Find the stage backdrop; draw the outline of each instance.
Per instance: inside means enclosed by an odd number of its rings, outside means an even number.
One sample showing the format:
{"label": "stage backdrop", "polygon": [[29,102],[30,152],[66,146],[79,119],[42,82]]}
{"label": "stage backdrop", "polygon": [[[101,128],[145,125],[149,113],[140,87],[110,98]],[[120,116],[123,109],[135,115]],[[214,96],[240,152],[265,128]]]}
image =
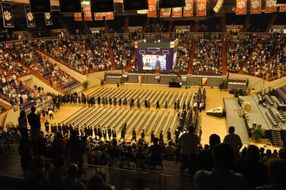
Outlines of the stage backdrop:
{"label": "stage backdrop", "polygon": [[137,66],[136,70],[139,71],[146,71],[157,70],[158,68],[161,70],[172,70],[174,64],[175,66],[176,59],[173,59],[174,55],[174,49],[172,48],[154,48],[150,47],[148,48],[138,48],[136,49],[137,61]]}

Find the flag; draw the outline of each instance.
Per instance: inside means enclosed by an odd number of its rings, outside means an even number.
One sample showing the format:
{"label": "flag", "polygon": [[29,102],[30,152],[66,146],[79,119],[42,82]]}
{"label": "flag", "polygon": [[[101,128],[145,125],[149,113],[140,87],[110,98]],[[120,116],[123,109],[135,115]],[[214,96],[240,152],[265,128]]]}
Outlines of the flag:
{"label": "flag", "polygon": [[25,8],[25,12],[26,16],[27,27],[35,27],[36,25],[33,13],[32,13],[29,5],[28,5],[23,8]]}
{"label": "flag", "polygon": [[78,12],[74,13],[74,21],[82,21],[82,13],[81,12]]}
{"label": "flag", "polygon": [[183,17],[192,17],[193,15],[193,0],[186,0],[185,3],[185,5],[183,11]]}
{"label": "flag", "polygon": [[251,0],[250,3],[250,14],[261,14],[261,0]]}
{"label": "flag", "polygon": [[49,12],[45,13],[44,14],[46,27],[47,26],[53,25],[52,16],[51,18],[51,13]]}
{"label": "flag", "polygon": [[92,16],[91,9],[90,5],[84,5],[83,8],[84,17],[84,21],[92,21]]}
{"label": "flag", "polygon": [[171,8],[163,8],[165,9],[160,9],[160,17],[170,17],[171,15]]}
{"label": "flag", "polygon": [[157,0],[148,0],[148,17],[151,17],[156,18],[157,16]]}
{"label": "flag", "polygon": [[276,12],[276,6],[275,8],[276,2],[276,0],[266,0],[265,9],[265,13],[269,13]]}
{"label": "flag", "polygon": [[286,12],[286,4],[282,5],[279,7],[279,12]]}
{"label": "flag", "polygon": [[196,16],[206,16],[206,4],[207,6],[206,0],[198,0],[196,1],[197,5],[196,12]]}
{"label": "flag", "polygon": [[3,24],[4,28],[14,28],[14,17],[12,13],[12,5],[7,3],[2,3],[2,10]]}
{"label": "flag", "polygon": [[247,0],[236,0],[236,15],[246,15],[247,13]]}
{"label": "flag", "polygon": [[96,21],[100,20],[104,20],[105,13],[94,13],[94,20],[98,20]]}
{"label": "flag", "polygon": [[182,17],[182,7],[174,7],[176,8],[172,8],[172,17]]}
{"label": "flag", "polygon": [[108,12],[106,13],[105,14],[105,20],[114,20],[114,12]]}

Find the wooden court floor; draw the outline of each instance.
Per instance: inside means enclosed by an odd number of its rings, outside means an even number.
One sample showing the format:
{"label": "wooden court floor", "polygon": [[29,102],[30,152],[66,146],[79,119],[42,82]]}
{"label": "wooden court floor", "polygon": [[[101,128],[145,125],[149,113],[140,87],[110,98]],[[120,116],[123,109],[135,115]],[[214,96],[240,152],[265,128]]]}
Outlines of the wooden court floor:
{"label": "wooden court floor", "polygon": [[[223,98],[234,98],[234,96],[226,91],[222,91],[217,88],[204,87],[207,93],[206,110],[201,113],[201,121],[200,123],[202,132],[201,141],[202,146],[209,143],[209,136],[214,133],[219,135],[222,141],[227,132],[226,119],[224,118],[217,118],[210,116],[206,115],[206,111],[220,106],[224,106],[223,103]],[[199,87],[191,87],[187,89],[183,88],[170,88],[164,85],[137,85],[123,84],[118,88],[127,89],[131,89],[152,90],[156,90],[173,91],[171,92],[178,91],[184,92],[186,91],[194,93],[198,91]],[[50,123],[59,123],[61,122],[82,108],[82,105],[63,105],[59,111],[55,113],[53,120],[49,120]],[[255,143],[259,146],[263,146],[267,148],[274,149],[269,145],[269,141],[260,141],[263,143]],[[98,88],[101,88],[99,86],[88,89],[84,93],[88,94],[92,92]],[[116,87],[116,85],[104,85],[107,87]],[[163,111],[165,109],[160,109]],[[234,125],[235,127],[235,122]],[[128,140],[128,135],[127,138]]]}

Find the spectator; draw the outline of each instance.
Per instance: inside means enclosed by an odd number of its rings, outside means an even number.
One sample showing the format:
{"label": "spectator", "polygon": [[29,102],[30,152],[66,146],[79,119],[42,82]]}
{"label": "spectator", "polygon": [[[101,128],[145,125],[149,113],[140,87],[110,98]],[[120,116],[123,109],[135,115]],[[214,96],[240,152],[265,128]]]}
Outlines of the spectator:
{"label": "spectator", "polygon": [[223,139],[223,143],[230,144],[232,147],[234,151],[238,153],[242,146],[242,142],[239,136],[240,135],[238,135],[234,133],[235,131],[235,127],[231,126],[230,128],[229,126],[229,134],[225,136],[224,141]]}
{"label": "spectator", "polygon": [[62,183],[62,187],[61,185],[62,190],[85,190],[86,188],[84,184],[80,181],[79,181],[78,177],[79,173],[79,169],[77,165],[75,164],[71,164],[68,168],[68,172],[67,176],[63,178]]}
{"label": "spectator", "polygon": [[253,145],[249,145],[246,152],[246,158],[238,163],[236,167],[236,171],[241,173],[245,175],[247,179],[248,183],[248,190],[252,190],[259,186],[266,184],[268,184],[267,167],[259,161],[259,149],[257,146]]}
{"label": "spectator", "polygon": [[[194,129],[191,125],[188,132],[182,134],[178,141],[179,141],[178,143],[181,150],[182,157],[181,172],[185,172],[183,171],[187,168],[194,171],[196,170],[195,165],[196,167],[197,158],[199,151],[199,142],[200,144],[199,137],[194,133]],[[191,168],[190,163],[192,163],[192,167]]]}
{"label": "spectator", "polygon": [[286,161],[282,159],[274,159],[269,162],[269,168],[268,166],[270,176],[273,182],[273,184],[268,186],[264,186],[256,188],[256,190],[284,190],[286,187],[286,180],[285,182],[286,176],[286,172],[285,174],[286,166]]}
{"label": "spectator", "polygon": [[211,189],[216,190],[227,190],[231,189],[234,190],[238,190],[247,189],[247,186],[246,179],[243,175],[239,173],[235,173],[231,172],[232,169],[234,165],[235,158],[235,154],[233,150],[231,145],[227,144],[219,144],[214,147],[214,158],[215,168],[211,171],[201,170],[196,173],[194,177],[194,181],[196,189],[199,190],[207,190]]}
{"label": "spectator", "polygon": [[34,140],[38,139],[40,135],[41,128],[40,117],[37,113],[36,115],[36,109],[35,107],[31,107],[31,113],[29,113],[27,117],[28,119],[29,124],[31,128],[31,138]]}

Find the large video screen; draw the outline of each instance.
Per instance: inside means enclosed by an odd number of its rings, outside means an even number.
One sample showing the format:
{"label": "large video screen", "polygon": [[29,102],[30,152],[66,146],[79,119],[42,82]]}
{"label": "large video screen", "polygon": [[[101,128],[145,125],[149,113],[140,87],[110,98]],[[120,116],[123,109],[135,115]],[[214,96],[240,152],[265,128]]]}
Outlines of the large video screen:
{"label": "large video screen", "polygon": [[142,55],[143,66],[143,70],[166,70],[166,55],[158,55],[144,54],[146,55]]}

